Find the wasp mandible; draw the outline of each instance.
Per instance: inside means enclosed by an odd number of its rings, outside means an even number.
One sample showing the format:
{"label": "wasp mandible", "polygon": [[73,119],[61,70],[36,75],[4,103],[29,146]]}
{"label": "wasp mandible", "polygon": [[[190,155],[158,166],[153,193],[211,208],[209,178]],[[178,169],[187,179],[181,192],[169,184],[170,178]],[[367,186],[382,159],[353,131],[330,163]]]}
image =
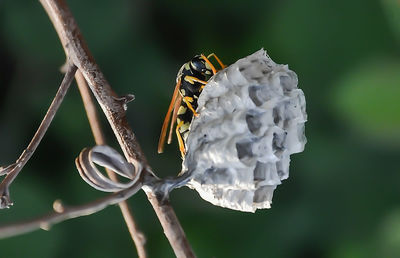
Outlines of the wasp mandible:
{"label": "wasp mandible", "polygon": [[172,132],[176,121],[176,127],[175,131],[177,137],[182,158],[184,158],[186,151],[185,144],[189,131],[190,124],[194,116],[198,116],[197,110],[197,101],[203,89],[207,82],[217,71],[215,67],[209,60],[212,56],[216,59],[222,70],[226,67],[216,55],[213,53],[206,57],[202,54],[194,57],[188,62],[181,67],[177,75],[175,88],[168,110],[163,123],[158,145],[158,153],[162,153],[165,141],[168,124],[172,116],[167,144],[170,144],[172,139]]}

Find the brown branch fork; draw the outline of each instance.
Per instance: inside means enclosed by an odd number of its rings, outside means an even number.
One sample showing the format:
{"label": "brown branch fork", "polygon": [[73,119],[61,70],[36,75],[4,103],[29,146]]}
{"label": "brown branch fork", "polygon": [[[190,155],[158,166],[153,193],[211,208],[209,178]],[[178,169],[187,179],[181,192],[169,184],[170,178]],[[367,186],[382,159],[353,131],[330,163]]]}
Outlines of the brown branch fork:
{"label": "brown branch fork", "polygon": [[[59,201],[55,202],[53,212],[40,218],[28,221],[0,227],[0,238],[25,233],[40,228],[48,229],[51,225],[67,219],[94,213],[110,205],[119,203],[130,232],[137,248],[139,257],[147,257],[144,248],[144,238],[135,226],[132,215],[124,201],[140,189],[144,190],[150,202],[177,257],[191,257],[195,256],[175,213],[169,202],[168,191],[160,191],[160,185],[164,182],[155,175],[147,161],[135,136],[127,121],[125,107],[128,98],[120,97],[113,91],[91,54],[73,16],[64,0],[39,0],[46,11],[56,30],[67,57],[67,71],[55,98],[31,142],[16,162],[9,166],[0,170],[0,175],[7,175],[0,184],[0,206],[6,207],[12,204],[9,197],[9,186],[32,155],[49,126],[71,83],[77,70],[76,77],[85,105],[94,136],[97,144],[105,144],[95,113],[88,111],[95,108],[92,103],[88,92],[84,92],[87,84],[95,97],[106,117],[117,139],[127,161],[131,163],[140,162],[143,168],[136,176],[141,178],[135,184],[128,188],[83,205],[72,207],[62,205]],[[115,177],[110,173],[110,177],[115,181]]]}

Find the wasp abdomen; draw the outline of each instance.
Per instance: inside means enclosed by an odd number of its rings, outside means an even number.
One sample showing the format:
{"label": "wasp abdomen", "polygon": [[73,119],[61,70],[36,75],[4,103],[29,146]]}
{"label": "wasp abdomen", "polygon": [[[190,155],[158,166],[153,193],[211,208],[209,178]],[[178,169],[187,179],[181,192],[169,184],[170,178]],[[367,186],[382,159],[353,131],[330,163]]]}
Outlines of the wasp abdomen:
{"label": "wasp abdomen", "polygon": [[[178,110],[177,120],[177,124],[181,124],[181,125],[178,130],[178,131],[182,138],[185,143],[185,141],[189,132],[189,130],[190,124],[193,118],[193,113],[185,102],[182,102],[181,105]],[[193,101],[191,104],[194,109],[198,108],[197,107],[197,101]]]}

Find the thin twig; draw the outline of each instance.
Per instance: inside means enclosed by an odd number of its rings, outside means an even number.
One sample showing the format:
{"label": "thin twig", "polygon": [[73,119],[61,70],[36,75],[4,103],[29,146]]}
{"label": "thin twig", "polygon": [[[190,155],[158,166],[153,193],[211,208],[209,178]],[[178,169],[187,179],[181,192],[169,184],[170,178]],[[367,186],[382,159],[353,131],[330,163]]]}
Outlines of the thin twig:
{"label": "thin twig", "polygon": [[[97,145],[105,145],[106,143],[97,114],[96,108],[91,96],[88,86],[84,78],[79,70],[74,74],[83,100],[84,105],[94,138]],[[147,257],[145,247],[144,247],[146,240],[144,235],[138,228],[135,221],[132,213],[127,202],[125,201],[118,203],[130,234],[133,241],[136,247],[139,257],[143,258]],[[106,169],[108,176],[114,181],[119,181],[115,173],[108,169]]]}
{"label": "thin twig", "polygon": [[0,226],[0,238],[5,238],[30,232],[39,229],[49,230],[52,225],[73,218],[90,215],[99,211],[111,205],[116,204],[129,198],[138,191],[139,191],[142,185],[140,182],[126,189],[91,202],[82,205],[69,207],[64,205],[59,201],[55,201],[53,205],[54,211],[44,216],[23,222],[20,222],[4,226]]}
{"label": "thin twig", "polygon": [[[90,90],[85,79],[84,78],[81,72],[78,70],[75,75],[75,78],[82,98],[84,106],[91,129],[96,145],[105,145],[106,143],[104,135],[101,128],[100,122],[98,121],[98,117],[96,107],[91,96]],[[114,176],[114,173],[110,173],[113,174]]]}
{"label": "thin twig", "polygon": [[[40,1],[50,18],[57,32],[66,54],[74,63],[82,73],[97,100],[106,116],[123,151],[128,162],[132,162],[136,160],[142,163],[144,168],[142,174],[147,184],[149,184],[158,179],[152,171],[135,136],[127,122],[124,107],[126,103],[123,98],[118,98],[117,94],[113,91],[96,63],[91,55],[73,16],[66,4],[64,0],[40,0]],[[159,197],[155,187],[147,186],[145,191],[160,221],[166,235],[177,257],[194,257],[193,251],[176,216],[174,211],[166,198]]]}
{"label": "thin twig", "polygon": [[72,63],[68,61],[68,66],[67,71],[55,96],[48,110],[35,134],[27,147],[15,163],[9,166],[5,170],[7,175],[1,183],[0,186],[0,208],[4,208],[8,207],[13,204],[10,199],[9,192],[9,187],[14,180],[18,175],[24,166],[27,162],[32,156],[46,132],[52,121],[74,77],[77,67]]}

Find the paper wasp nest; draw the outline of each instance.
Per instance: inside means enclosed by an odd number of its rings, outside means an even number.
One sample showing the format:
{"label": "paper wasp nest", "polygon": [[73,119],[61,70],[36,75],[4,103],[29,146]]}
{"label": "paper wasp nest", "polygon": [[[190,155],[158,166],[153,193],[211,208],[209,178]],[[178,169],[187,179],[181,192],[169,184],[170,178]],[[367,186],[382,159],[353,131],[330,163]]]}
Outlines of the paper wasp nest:
{"label": "paper wasp nest", "polygon": [[199,98],[197,112],[201,115],[193,119],[188,137],[186,141],[187,153],[182,165],[182,171],[190,176],[188,186],[197,190],[202,198],[216,205],[242,211],[253,212],[257,209],[269,208],[272,201],[273,191],[289,174],[290,154],[297,153],[303,151],[306,140],[304,133],[304,124],[307,118],[305,110],[305,99],[303,91],[297,88],[297,75],[286,66],[274,63],[263,49],[249,56],[239,60],[225,69],[219,72],[208,82]]}

